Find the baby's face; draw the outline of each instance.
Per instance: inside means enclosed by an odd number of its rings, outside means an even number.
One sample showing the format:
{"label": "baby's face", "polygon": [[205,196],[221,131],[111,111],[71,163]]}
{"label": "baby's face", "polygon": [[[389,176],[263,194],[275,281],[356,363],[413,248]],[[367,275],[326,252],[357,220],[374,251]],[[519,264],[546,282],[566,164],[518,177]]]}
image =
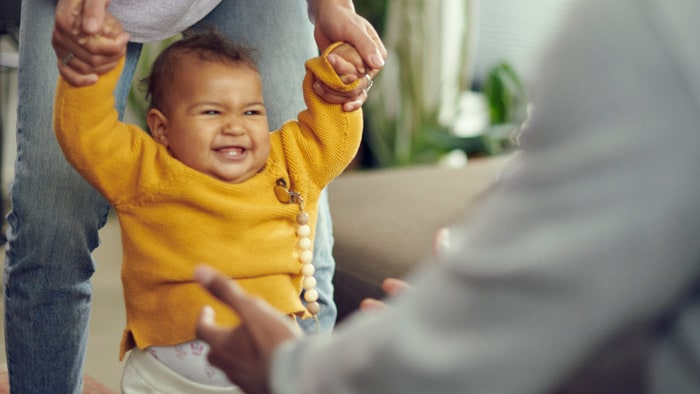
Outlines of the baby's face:
{"label": "baby's face", "polygon": [[269,128],[262,93],[262,85],[258,72],[248,66],[204,61],[187,56],[175,76],[175,85],[170,87],[164,112],[164,120],[159,132],[149,125],[156,141],[166,146],[174,157],[194,169],[226,182],[239,183],[251,178],[263,168],[270,153]]}

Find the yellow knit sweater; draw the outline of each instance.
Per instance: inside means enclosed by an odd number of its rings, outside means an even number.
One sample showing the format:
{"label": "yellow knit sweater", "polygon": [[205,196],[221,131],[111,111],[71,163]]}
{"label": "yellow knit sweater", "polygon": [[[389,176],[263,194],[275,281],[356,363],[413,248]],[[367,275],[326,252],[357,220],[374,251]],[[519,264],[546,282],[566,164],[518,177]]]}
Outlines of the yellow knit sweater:
{"label": "yellow knit sweater", "polygon": [[301,281],[295,234],[298,205],[280,203],[274,192],[275,182],[281,178],[305,199],[304,208],[311,217],[311,229],[315,228],[319,192],[346,168],[356,153],[361,139],[362,111],[343,112],[340,106],[325,103],[312,90],[313,75],[338,90],[352,90],[358,82],[346,86],[339,78],[325,58],[333,45],[321,57],[308,60],[303,90],[308,109],[300,113],[297,121],[289,121],[271,135],[271,153],[264,170],[243,184],[229,184],[193,170],[171,156],[166,149],[138,127],[119,122],[112,95],[123,65],[100,77],[96,85],[76,89],[60,78],[57,88],[54,113],[54,127],[60,145],[69,162],[108,199],[118,213],[123,244],[122,279],[127,316],[126,326],[121,345],[120,360],[128,349],[172,345],[194,339],[196,316],[205,303],[214,306],[219,324],[236,325],[239,320],[232,312],[201,289],[192,279],[193,268],[199,264],[208,264],[234,278],[249,293],[263,298],[283,313],[305,315],[305,309],[300,301]]}

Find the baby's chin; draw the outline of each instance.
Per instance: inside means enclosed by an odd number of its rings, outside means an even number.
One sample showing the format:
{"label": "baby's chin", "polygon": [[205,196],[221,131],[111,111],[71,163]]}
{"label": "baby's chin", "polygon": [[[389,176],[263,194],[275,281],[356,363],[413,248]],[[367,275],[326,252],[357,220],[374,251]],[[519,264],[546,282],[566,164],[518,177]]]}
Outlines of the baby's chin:
{"label": "baby's chin", "polygon": [[248,171],[241,173],[208,173],[206,174],[220,181],[225,182],[231,184],[239,184],[247,181],[262,173],[266,166],[262,166],[262,167],[254,171]]}

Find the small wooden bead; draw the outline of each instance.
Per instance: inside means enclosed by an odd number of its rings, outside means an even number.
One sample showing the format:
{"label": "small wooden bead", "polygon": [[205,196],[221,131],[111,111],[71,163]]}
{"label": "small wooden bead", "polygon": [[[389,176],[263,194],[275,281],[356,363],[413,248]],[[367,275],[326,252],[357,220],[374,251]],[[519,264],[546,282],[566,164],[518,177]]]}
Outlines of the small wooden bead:
{"label": "small wooden bead", "polygon": [[297,235],[300,237],[307,237],[309,236],[311,232],[310,230],[310,226],[306,224],[302,225],[300,225],[297,230]]}
{"label": "small wooden bead", "polygon": [[308,290],[313,289],[316,287],[317,283],[316,279],[312,276],[305,276],[303,280],[303,286],[305,290]]}
{"label": "small wooden bead", "polygon": [[313,258],[313,253],[309,250],[306,250],[302,251],[299,257],[299,260],[303,263],[311,263],[311,262]]}
{"label": "small wooden bead", "polygon": [[314,289],[309,289],[311,290],[306,290],[304,294],[304,300],[307,302],[316,302],[318,299],[318,292]]}
{"label": "small wooden bead", "polygon": [[310,238],[308,237],[304,237],[299,239],[299,248],[303,250],[311,250],[313,244]]}
{"label": "small wooden bead", "polygon": [[310,263],[306,263],[302,265],[301,270],[302,275],[306,276],[307,277],[312,277],[315,271],[315,267]]}
{"label": "small wooden bead", "polygon": [[309,220],[309,215],[305,212],[299,212],[297,216],[297,220],[298,224],[303,225],[304,225],[308,224]]}
{"label": "small wooden bead", "polygon": [[320,306],[318,302],[312,302],[307,304],[307,309],[309,313],[313,315],[317,315],[320,311]]}

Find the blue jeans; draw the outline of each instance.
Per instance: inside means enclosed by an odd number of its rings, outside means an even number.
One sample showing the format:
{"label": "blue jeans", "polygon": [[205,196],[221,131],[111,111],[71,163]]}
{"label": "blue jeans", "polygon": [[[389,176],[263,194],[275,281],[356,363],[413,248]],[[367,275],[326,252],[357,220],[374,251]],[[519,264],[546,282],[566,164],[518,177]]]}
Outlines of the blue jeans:
{"label": "blue jeans", "polygon": [[[96,267],[90,253],[99,245],[98,230],[105,224],[109,207],[106,201],[69,166],[56,143],[51,125],[54,89],[57,77],[56,58],[50,44],[55,7],[55,0],[24,0],[22,4],[20,31],[20,55],[17,139],[18,148],[14,182],[11,190],[12,210],[8,216],[9,230],[4,274],[6,351],[12,393],[78,393],[82,391],[82,366],[85,354],[92,288],[89,280]],[[271,128],[276,127],[286,119],[294,118],[304,106],[300,86],[304,70],[303,61],[317,53],[312,38],[312,27],[306,16],[306,2],[283,0],[225,0],[202,23],[214,23],[220,31],[257,49]],[[332,228],[327,200],[324,196],[319,207],[315,255],[322,306],[320,317],[322,330],[330,330],[335,321],[336,310],[332,300],[333,290]],[[122,113],[140,50],[140,44],[130,44],[125,71],[115,96],[118,107]],[[119,338],[115,338],[116,349]]]}

